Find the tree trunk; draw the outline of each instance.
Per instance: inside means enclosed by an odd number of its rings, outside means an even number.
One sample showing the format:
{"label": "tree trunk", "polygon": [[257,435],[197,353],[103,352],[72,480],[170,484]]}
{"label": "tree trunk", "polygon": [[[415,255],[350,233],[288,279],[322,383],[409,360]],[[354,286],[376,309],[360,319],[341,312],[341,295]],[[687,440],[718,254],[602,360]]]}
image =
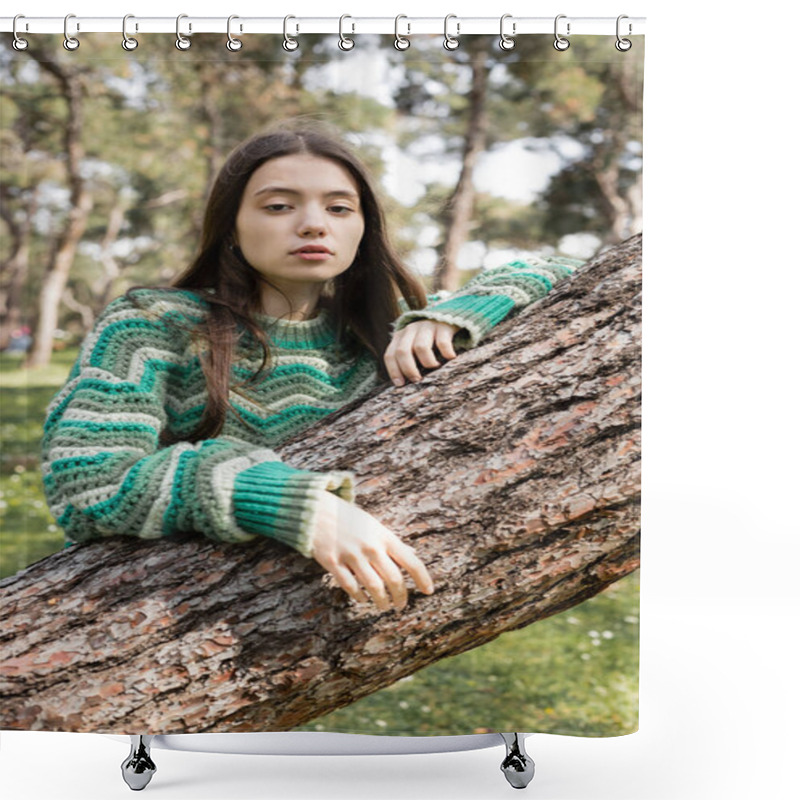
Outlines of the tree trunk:
{"label": "tree trunk", "polygon": [[310,469],[352,469],[358,477],[357,502],[414,546],[431,573],[437,590],[429,597],[413,591],[402,613],[353,605],[314,561],[268,539],[241,545],[220,545],[199,537],[151,542],[121,537],[77,546],[49,557],[0,583],[0,692],[3,696],[0,726],[13,729],[147,733],[284,731],[355,701],[445,657],[460,653],[578,604],[637,568],[639,550],[641,237],[634,237],[581,269],[540,301],[500,325],[484,343],[400,390],[383,387],[329,417],[280,449],[286,463]]}
{"label": "tree trunk", "polygon": [[12,332],[23,324],[23,297],[24,287],[29,275],[29,263],[31,231],[31,221],[36,209],[38,194],[36,189],[27,194],[26,213],[19,221],[9,206],[9,197],[7,187],[0,185],[0,217],[9,229],[11,243],[10,255],[0,266],[0,351],[4,350],[11,344]]}
{"label": "tree trunk", "polygon": [[627,146],[636,138],[633,133],[640,124],[641,106],[641,86],[637,78],[637,67],[635,62],[629,59],[622,59],[618,68],[610,71],[608,81],[617,93],[618,103],[613,104],[616,108],[607,124],[606,138],[596,149],[591,164],[591,170],[601,194],[602,204],[608,223],[608,235],[604,244],[615,245],[642,231],[641,195],[642,191],[642,174],[639,170],[635,183],[625,191],[620,183],[620,165]]}
{"label": "tree trunk", "polygon": [[[224,132],[223,116],[220,111],[219,94],[219,87],[224,86],[218,66],[213,63],[205,62],[199,64],[197,68],[199,82],[202,89],[199,101],[199,110],[204,124],[203,128],[207,131],[203,149],[207,165],[206,172],[206,186],[203,197],[208,198],[216,178],[225,160],[225,154],[222,149],[222,143]],[[198,240],[201,232],[198,231]]]}
{"label": "tree trunk", "polygon": [[445,221],[445,240],[440,259],[434,270],[433,285],[434,290],[455,291],[458,287],[458,256],[460,249],[467,240],[475,199],[474,172],[478,157],[486,150],[488,115],[486,106],[488,78],[488,54],[483,43],[475,54],[472,63],[472,83],[469,98],[469,119],[459,180],[449,200],[443,216]]}
{"label": "tree trunk", "polygon": [[[99,259],[103,268],[103,274],[98,280],[96,294],[98,302],[96,308],[102,309],[111,301],[114,284],[121,271],[120,267],[113,253],[114,246],[118,240],[125,221],[125,216],[131,203],[131,194],[124,189],[120,189],[115,194],[114,202],[110,210],[105,234],[100,244],[100,250]],[[90,325],[94,324],[93,318]]]}
{"label": "tree trunk", "polygon": [[66,224],[58,239],[51,262],[44,277],[39,299],[39,316],[34,337],[33,347],[24,364],[26,368],[43,366],[49,363],[52,355],[53,339],[58,320],[58,309],[76,253],[78,245],[85,231],[93,204],[93,198],[80,172],[80,165],[84,155],[82,142],[83,128],[83,87],[80,73],[76,70],[65,67],[52,58],[52,54],[29,45],[26,52],[37,61],[42,69],[52,74],[67,105],[67,121],[64,131],[64,148],[68,183],[70,187],[70,206]]}

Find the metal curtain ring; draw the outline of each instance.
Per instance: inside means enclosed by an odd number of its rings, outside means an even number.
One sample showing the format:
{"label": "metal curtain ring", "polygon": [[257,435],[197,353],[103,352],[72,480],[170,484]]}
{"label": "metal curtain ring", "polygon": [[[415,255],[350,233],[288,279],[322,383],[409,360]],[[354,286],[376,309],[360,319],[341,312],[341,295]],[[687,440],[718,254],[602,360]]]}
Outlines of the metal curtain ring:
{"label": "metal curtain ring", "polygon": [[[633,43],[628,39],[624,39],[620,37],[620,21],[623,19],[629,19],[628,15],[621,15],[617,18],[616,25],[616,41],[615,46],[620,52],[625,52],[631,49]],[[632,29],[630,23],[628,24],[628,32],[630,36]]]}
{"label": "metal curtain ring", "polygon": [[[554,48],[559,51],[564,51],[568,49],[571,43],[567,39],[560,36],[558,30],[558,24],[560,19],[566,18],[566,15],[561,14],[556,16],[554,26],[554,33],[555,37],[554,42]],[[570,35],[570,24],[568,21],[567,26],[567,35]]]}
{"label": "metal curtain ring", "polygon": [[[512,18],[512,14],[505,14],[501,16],[500,25],[500,40],[499,44],[500,48],[507,51],[513,49],[515,45],[515,40],[504,32],[504,23],[507,18]],[[516,23],[512,21],[512,35],[516,35]]]}
{"label": "metal curtain ring", "polygon": [[[344,36],[343,31],[343,23],[345,19],[353,19],[350,15],[345,14],[340,17],[339,26],[339,37],[340,37],[338,45],[341,50],[346,51],[353,49],[355,43],[353,39]],[[351,32],[355,33],[355,25],[353,22]]]}
{"label": "metal curtain ring", "polygon": [[[290,37],[288,33],[288,24],[289,20],[294,20],[297,18],[291,15],[284,16],[283,30],[284,40],[282,44],[283,48],[288,52],[291,52],[295,50],[299,47],[299,43],[296,38]],[[296,24],[296,33],[299,33],[299,26]]]}
{"label": "metal curtain ring", "polygon": [[443,44],[444,48],[450,51],[457,49],[460,43],[457,37],[460,33],[460,22],[456,21],[456,36],[450,35],[448,31],[448,24],[450,19],[457,18],[456,14],[449,14],[445,17],[444,26],[444,39]]}
{"label": "metal curtain ring", "polygon": [[235,15],[228,16],[227,27],[227,39],[226,46],[229,51],[236,52],[240,50],[243,46],[242,41],[232,36],[231,29],[231,22],[235,19],[239,19],[239,17]]}
{"label": "metal curtain ring", "polygon": [[135,50],[138,46],[138,40],[132,37],[127,34],[127,21],[135,16],[131,14],[128,14],[123,17],[122,28],[122,33],[123,37],[121,47],[127,51]]}
{"label": "metal curtain ring", "polygon": [[[191,40],[182,35],[180,29],[180,23],[183,18],[188,18],[188,14],[179,14],[176,20],[176,40],[175,45],[178,50],[187,50],[191,45]],[[191,32],[191,22],[189,28]]]}
{"label": "metal curtain ring", "polygon": [[69,19],[77,17],[75,14],[69,14],[65,16],[64,25],[64,37],[63,46],[66,50],[71,51],[77,50],[80,44],[78,39],[69,35],[68,30]]}
{"label": "metal curtain ring", "polygon": [[[410,46],[410,39],[400,36],[399,31],[399,19],[407,19],[407,15],[398,15],[395,19],[395,36],[394,47],[399,51],[407,50]],[[407,23],[407,34],[410,35],[410,23]]]}
{"label": "metal curtain ring", "polygon": [[13,20],[12,30],[13,34],[13,40],[12,45],[16,51],[21,51],[27,49],[29,42],[25,39],[20,37],[17,32],[17,20],[26,18],[22,15],[16,15]]}

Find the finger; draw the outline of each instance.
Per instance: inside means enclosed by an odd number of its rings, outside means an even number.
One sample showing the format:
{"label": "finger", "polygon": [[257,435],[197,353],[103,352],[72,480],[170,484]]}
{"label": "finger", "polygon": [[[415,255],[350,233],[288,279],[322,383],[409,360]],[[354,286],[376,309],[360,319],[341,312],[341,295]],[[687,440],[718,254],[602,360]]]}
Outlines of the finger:
{"label": "finger", "polygon": [[399,344],[395,354],[395,360],[400,371],[403,376],[414,382],[420,381],[422,377],[412,350],[410,341],[407,343],[404,341]]}
{"label": "finger", "polygon": [[417,555],[413,547],[401,541],[397,541],[399,542],[390,549],[389,554],[395,561],[400,566],[408,572],[417,587],[425,594],[433,594],[435,588],[431,577],[425,565]]}
{"label": "finger", "polygon": [[354,559],[353,563],[348,564],[349,568],[355,575],[358,582],[373,601],[380,611],[386,611],[390,609],[391,605],[383,581],[370,564],[361,557]]}
{"label": "finger", "polygon": [[368,598],[361,589],[355,577],[350,570],[345,567],[340,565],[330,570],[337,585],[347,593],[356,603],[368,603]]}
{"label": "finger", "polygon": [[446,323],[441,325],[437,326],[435,340],[437,348],[443,357],[449,359],[455,358],[457,355],[453,346],[452,342],[456,332],[461,329],[453,325]]}
{"label": "finger", "polygon": [[419,382],[422,378],[417,359],[423,366],[430,367],[439,366],[432,349],[433,343],[433,334],[432,329],[425,331],[429,324],[425,321],[420,321],[409,325],[396,335],[394,357],[403,375],[413,382]]}
{"label": "finger", "polygon": [[407,605],[408,595],[403,576],[400,570],[394,561],[382,552],[373,563],[373,566],[382,578],[388,590],[395,608],[402,609]]}
{"label": "finger", "polygon": [[415,334],[412,348],[416,357],[422,365],[428,368],[435,368],[440,366],[440,365],[433,351],[434,338],[437,326],[434,322],[425,321],[415,325],[414,334]]}
{"label": "finger", "polygon": [[390,378],[395,385],[400,386],[404,385],[405,381],[396,357],[396,340],[393,339],[384,354],[384,363]]}
{"label": "finger", "polygon": [[405,378],[397,360],[393,358],[391,361],[384,359],[390,379],[391,379],[395,386],[403,386],[405,383]]}

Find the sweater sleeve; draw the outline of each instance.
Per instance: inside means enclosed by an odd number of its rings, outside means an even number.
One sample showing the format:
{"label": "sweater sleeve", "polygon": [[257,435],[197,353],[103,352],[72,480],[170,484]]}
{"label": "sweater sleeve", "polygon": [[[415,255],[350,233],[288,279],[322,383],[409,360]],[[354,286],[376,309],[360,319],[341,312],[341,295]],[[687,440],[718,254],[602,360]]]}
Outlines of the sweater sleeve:
{"label": "sweater sleeve", "polygon": [[423,319],[437,320],[461,326],[452,342],[457,349],[470,349],[476,346],[490,330],[510,314],[523,308],[547,294],[557,282],[569,276],[584,262],[564,257],[532,257],[527,259],[514,261],[495,268],[484,270],[457,291],[429,296],[429,303],[424,309],[404,311],[394,322],[393,329],[395,333],[412,322]]}
{"label": "sweater sleeve", "polygon": [[282,462],[273,450],[228,436],[159,447],[159,437],[177,403],[168,390],[181,380],[192,354],[164,317],[145,312],[123,296],[108,304],[86,339],[65,384],[47,407],[41,450],[42,477],[46,499],[55,519],[64,530],[67,544],[120,534],[152,539],[194,530],[216,541],[243,542],[262,536],[274,537],[310,557],[313,516],[322,493],[329,490],[352,502],[354,495],[354,474],[347,472],[314,472],[293,468]]}

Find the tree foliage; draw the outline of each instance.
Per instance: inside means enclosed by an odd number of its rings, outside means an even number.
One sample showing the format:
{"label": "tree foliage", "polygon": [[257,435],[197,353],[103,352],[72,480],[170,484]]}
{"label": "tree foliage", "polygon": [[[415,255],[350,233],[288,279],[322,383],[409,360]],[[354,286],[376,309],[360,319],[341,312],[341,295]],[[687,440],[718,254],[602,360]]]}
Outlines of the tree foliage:
{"label": "tree foliage", "polygon": [[[216,35],[194,34],[190,50],[178,52],[170,36],[147,37],[146,47],[127,54],[116,35],[91,34],[74,54],[63,52],[54,36],[39,47],[53,65],[70,70],[83,107],[79,172],[92,200],[60,299],[56,297],[58,325],[80,338],[105,303],[134,283],[166,283],[188,263],[196,249],[204,200],[217,170],[230,150],[244,138],[289,116],[325,120],[339,127],[362,154],[382,188],[393,237],[402,256],[421,268],[440,255],[451,222],[446,211],[457,182],[469,125],[472,68],[479,53],[487,60],[486,129],[478,166],[513,144],[553,158],[548,184],[529,202],[505,195],[502,177],[491,190],[477,186],[465,238],[487,250],[537,251],[557,249],[567,235],[589,234],[598,249],[636,232],[640,223],[641,155],[641,46],[621,54],[603,37],[575,37],[567,52],[555,52],[550,36],[520,36],[513,51],[501,51],[495,37],[465,36],[458,51],[445,52],[438,37],[416,37],[409,51],[396,52],[389,37],[359,36],[355,50],[341,53],[333,36],[303,35],[299,52],[285,53],[279,37],[246,37],[242,52],[229,53]],[[64,138],[69,109],[52,73],[29,53],[13,51],[8,36],[0,44],[0,142],[2,146],[0,278],[0,350],[7,345],[10,328],[25,321],[31,328],[45,311],[41,291],[61,236],[73,214]]]}

